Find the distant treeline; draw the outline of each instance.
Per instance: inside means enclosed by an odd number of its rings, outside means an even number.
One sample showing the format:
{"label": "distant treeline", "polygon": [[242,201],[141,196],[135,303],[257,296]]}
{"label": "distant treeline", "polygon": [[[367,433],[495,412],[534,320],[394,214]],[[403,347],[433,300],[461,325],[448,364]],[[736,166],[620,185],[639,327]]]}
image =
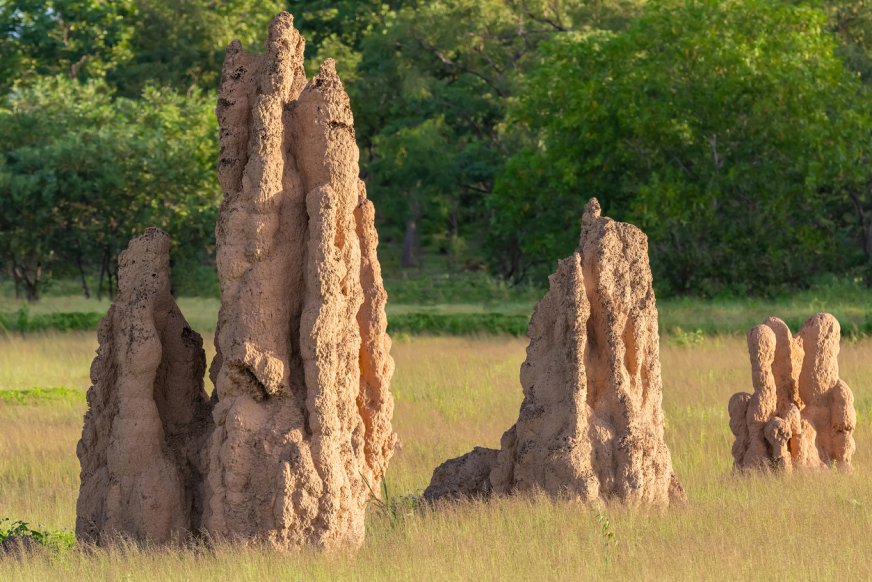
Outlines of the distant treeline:
{"label": "distant treeline", "polygon": [[872,1],[644,0],[179,0],[0,0],[0,266],[23,296],[35,300],[49,277],[79,278],[84,294],[114,292],[116,258],[131,236],[152,225],[173,235],[175,271],[193,273],[214,261],[213,229],[221,194],[215,175],[217,128],[213,110],[224,47],[236,37],[250,50],[261,47],[268,20],[281,9],[290,11],[307,39],[308,69],[333,56],[352,101],[364,179],[377,208],[383,254],[390,268],[417,268],[423,257],[441,256],[446,270],[486,270],[506,282],[543,284],[556,259],[575,248],[581,211],[588,198],[598,196],[607,215],[640,225],[649,235],[656,284],[661,294],[768,294],[802,288],[826,274],[872,282]]}

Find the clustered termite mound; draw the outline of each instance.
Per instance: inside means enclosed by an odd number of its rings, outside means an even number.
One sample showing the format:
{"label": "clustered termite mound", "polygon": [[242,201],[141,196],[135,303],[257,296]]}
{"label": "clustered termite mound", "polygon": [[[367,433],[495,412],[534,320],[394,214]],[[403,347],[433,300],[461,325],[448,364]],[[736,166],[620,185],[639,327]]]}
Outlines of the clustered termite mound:
{"label": "clustered termite mound", "polygon": [[397,439],[390,427],[394,404],[388,388],[393,371],[385,310],[386,298],[377,257],[373,208],[358,177],[358,154],[349,99],[329,59],[309,83],[303,70],[304,40],[294,28],[292,17],[285,12],[271,23],[266,55],[245,54],[236,41],[228,48],[218,99],[221,153],[218,172],[225,195],[217,228],[217,259],[222,301],[211,374],[218,396],[210,446],[204,522],[208,531],[221,536],[265,537],[281,545],[358,546],[363,542],[365,505],[373,491],[377,491]]}
{"label": "clustered termite mound", "polygon": [[100,541],[117,534],[160,543],[205,530],[214,538],[266,540],[278,546],[357,547],[363,542],[365,505],[378,489],[397,440],[391,426],[393,402],[389,387],[393,369],[385,310],[386,297],[377,257],[373,207],[358,176],[358,155],[349,100],[330,59],[309,82],[303,70],[304,41],[285,12],[270,24],[265,54],[247,54],[236,41],[227,49],[218,101],[221,152],[218,173],[225,194],[216,231],[221,307],[210,374],[216,388],[210,401],[203,390],[204,357],[200,338],[187,327],[170,294],[168,238],[154,229],[134,241],[120,260],[120,293],[100,329],[100,351],[92,369],[93,383],[79,454],[83,468],[76,529],[80,538]]}
{"label": "clustered termite mound", "polygon": [[585,207],[580,244],[574,254],[558,263],[557,271],[550,279],[550,289],[537,306],[529,325],[530,344],[520,373],[524,396],[517,422],[503,435],[500,450],[480,448],[438,467],[423,497],[433,500],[540,490],[552,495],[585,501],[617,499],[632,505],[666,505],[686,498],[673,472],[670,454],[665,442],[657,313],[648,258],[648,239],[637,227],[601,216],[600,204],[593,198]]}
{"label": "clustered termite mound", "polygon": [[787,325],[780,319],[772,317],[752,329],[748,335],[754,393],[736,393],[729,401],[730,428],[735,437],[732,449],[735,469],[765,469],[820,468],[834,465],[848,470],[855,447],[853,436],[856,422],[853,394],[845,382],[839,378],[838,362],[840,327],[836,318],[827,313],[820,313],[808,319],[796,336],[792,335]]}
{"label": "clustered termite mound", "polygon": [[[172,543],[205,533],[214,539],[265,541],[278,547],[355,548],[363,543],[366,505],[379,490],[396,444],[390,383],[393,371],[373,207],[359,178],[358,154],[349,99],[330,59],[310,81],[303,70],[304,41],[285,12],[271,22],[264,55],[245,53],[237,40],[227,48],[217,106],[221,150],[217,173],[224,193],[216,234],[221,303],[210,375],[215,388],[210,398],[204,388],[205,359],[201,337],[188,326],[171,294],[169,236],[150,228],[119,256],[119,292],[100,325],[83,432],[77,451],[82,467],[75,534],[82,540],[103,543],[119,536],[151,543]],[[634,226],[604,217],[595,198],[585,206],[579,248],[559,265],[530,321],[527,356],[520,373],[524,396],[517,422],[503,435],[500,449],[480,448],[437,467],[423,497],[432,501],[539,491],[584,502],[616,500],[635,506],[663,506],[686,500],[665,441],[657,311],[645,233]],[[856,417],[851,391],[838,376],[839,325],[831,315],[818,314],[794,338],[782,321],[772,318],[749,333],[755,394],[736,393],[729,405],[736,468],[850,466]]]}

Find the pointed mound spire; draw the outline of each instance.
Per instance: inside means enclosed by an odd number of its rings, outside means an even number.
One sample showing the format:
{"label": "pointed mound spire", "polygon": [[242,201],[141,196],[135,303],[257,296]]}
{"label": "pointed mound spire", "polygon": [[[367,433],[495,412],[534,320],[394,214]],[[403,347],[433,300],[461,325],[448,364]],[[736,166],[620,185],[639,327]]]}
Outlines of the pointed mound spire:
{"label": "pointed mound spire", "polygon": [[550,289],[537,306],[529,324],[527,357],[520,370],[524,396],[517,422],[502,437],[500,451],[477,448],[471,453],[438,467],[424,496],[429,500],[542,490],[553,495],[587,501],[616,499],[633,505],[664,505],[684,499],[684,493],[672,471],[671,458],[665,442],[657,315],[649,264],[647,238],[637,227],[602,217],[599,202],[592,198],[585,208],[579,247],[573,255],[559,262],[557,272],[549,278]]}

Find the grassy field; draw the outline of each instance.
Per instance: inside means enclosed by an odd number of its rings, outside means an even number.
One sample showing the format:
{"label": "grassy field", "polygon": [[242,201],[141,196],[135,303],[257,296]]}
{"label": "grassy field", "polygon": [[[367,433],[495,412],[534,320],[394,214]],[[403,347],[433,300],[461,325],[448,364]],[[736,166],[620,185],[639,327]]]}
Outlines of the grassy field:
{"label": "grassy field", "polygon": [[[872,578],[872,537],[872,349],[872,340],[842,343],[842,376],[854,389],[858,409],[857,450],[854,473],[742,477],[732,475],[726,403],[732,392],[749,388],[750,371],[743,338],[706,337],[692,346],[664,342],[662,356],[668,440],[677,472],[689,495],[690,505],[665,512],[633,511],[620,506],[585,507],[532,497],[463,504],[436,510],[415,508],[407,497],[421,492],[437,464],[476,445],[497,446],[502,432],[516,419],[521,393],[517,378],[526,342],[519,339],[399,338],[393,351],[398,364],[393,389],[397,403],[394,425],[403,443],[387,474],[395,512],[372,511],[365,545],[358,554],[279,553],[255,547],[175,550],[123,547],[87,552],[74,549],[50,550],[23,560],[0,558],[0,579],[43,580],[47,579],[398,580],[655,579],[723,579],[728,578],[799,579]],[[48,390],[0,396],[0,518],[20,519],[49,530],[73,529],[78,476],[75,446],[80,431],[89,364],[96,344],[92,333],[50,333],[0,339],[0,389],[11,390],[39,386],[72,388],[58,393]]]}

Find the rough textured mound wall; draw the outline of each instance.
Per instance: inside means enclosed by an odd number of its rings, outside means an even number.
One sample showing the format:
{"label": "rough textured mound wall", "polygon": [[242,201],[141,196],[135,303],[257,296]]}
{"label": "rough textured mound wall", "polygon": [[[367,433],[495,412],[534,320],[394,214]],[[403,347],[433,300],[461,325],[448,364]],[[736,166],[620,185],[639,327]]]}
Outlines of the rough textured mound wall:
{"label": "rough textured mound wall", "polygon": [[633,505],[663,505],[686,498],[673,474],[670,455],[665,443],[657,315],[646,236],[634,226],[602,217],[598,202],[593,198],[585,208],[579,249],[570,257],[559,262],[557,271],[550,279],[550,289],[538,304],[530,322],[527,357],[520,370],[524,396],[517,423],[502,436],[500,451],[478,448],[437,468],[424,497],[434,499],[543,490],[551,495],[582,500],[617,499]]}
{"label": "rough textured mound wall", "polygon": [[212,426],[211,407],[203,388],[205,361],[201,337],[189,327],[170,294],[169,237],[159,229],[150,229],[132,241],[119,258],[119,291],[110,310],[100,323],[98,354],[91,367],[92,386],[87,395],[89,406],[77,452],[81,465],[81,484],[77,505],[76,535],[81,539],[100,542],[117,535],[158,543],[178,539],[202,527],[204,463],[201,454]]}
{"label": "rough textured mound wall", "polygon": [[324,548],[361,545],[364,534],[364,509],[373,491],[377,491],[397,439],[391,428],[393,402],[388,388],[393,369],[384,308],[386,299],[377,258],[373,208],[358,177],[358,155],[349,101],[330,59],[321,66],[319,74],[307,82],[303,68],[304,40],[294,28],[292,16],[282,12],[270,25],[265,54],[247,54],[236,41],[227,49],[218,101],[221,152],[218,173],[225,195],[216,232],[218,267],[222,302],[211,374],[219,397],[214,413],[216,427],[210,443],[205,526],[215,536],[266,539],[280,546],[312,545]]}
{"label": "rough textured mound wall", "polygon": [[830,314],[820,313],[808,319],[795,338],[782,320],[772,317],[750,331],[748,337],[754,394],[736,393],[729,403],[730,427],[735,437],[732,451],[735,469],[768,469],[817,468],[833,465],[848,468],[855,448],[853,433],[857,421],[851,389],[838,377],[838,361],[840,328],[837,320]]}

